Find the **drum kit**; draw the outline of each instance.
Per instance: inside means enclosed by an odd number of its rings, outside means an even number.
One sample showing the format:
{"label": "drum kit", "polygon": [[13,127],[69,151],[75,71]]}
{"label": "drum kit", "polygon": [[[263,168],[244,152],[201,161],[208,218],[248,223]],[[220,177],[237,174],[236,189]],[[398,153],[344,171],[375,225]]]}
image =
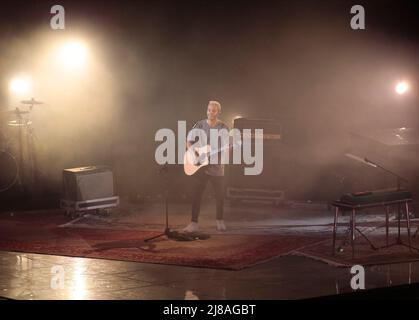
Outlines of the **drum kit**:
{"label": "drum kit", "polygon": [[43,104],[43,102],[32,99],[21,101],[22,107],[17,107],[13,110],[0,110],[0,193],[10,189],[17,183],[22,187],[23,185],[23,172],[29,172],[29,176],[33,182],[36,182],[38,169],[37,169],[35,148],[34,141],[35,137],[30,116],[34,106]]}

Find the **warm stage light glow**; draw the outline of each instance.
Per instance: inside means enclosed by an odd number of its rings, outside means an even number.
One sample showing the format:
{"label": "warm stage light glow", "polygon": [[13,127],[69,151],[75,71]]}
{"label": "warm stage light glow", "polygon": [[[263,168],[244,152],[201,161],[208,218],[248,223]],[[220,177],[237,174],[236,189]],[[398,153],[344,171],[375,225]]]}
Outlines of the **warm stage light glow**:
{"label": "warm stage light glow", "polygon": [[234,125],[235,120],[242,118],[242,116],[240,115],[235,115],[232,119],[231,121]]}
{"label": "warm stage light glow", "polygon": [[68,42],[61,46],[59,52],[60,63],[64,65],[65,67],[73,69],[78,69],[85,66],[87,61],[88,53],[88,49],[83,43],[79,42]]}
{"label": "warm stage light glow", "polygon": [[409,90],[409,86],[407,82],[403,81],[401,82],[400,82],[396,85],[395,90],[399,95],[403,95],[405,93]]}
{"label": "warm stage light glow", "polygon": [[32,82],[30,78],[26,77],[21,77],[10,80],[10,84],[9,87],[11,92],[16,95],[21,96],[25,96],[29,94],[32,88]]}

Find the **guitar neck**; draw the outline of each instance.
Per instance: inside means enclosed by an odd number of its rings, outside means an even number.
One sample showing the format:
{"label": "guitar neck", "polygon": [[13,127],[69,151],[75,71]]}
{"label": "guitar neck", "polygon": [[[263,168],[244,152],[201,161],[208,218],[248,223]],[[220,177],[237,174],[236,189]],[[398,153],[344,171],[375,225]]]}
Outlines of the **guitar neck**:
{"label": "guitar neck", "polygon": [[[219,149],[212,151],[211,151],[208,153],[207,154],[209,157],[215,154],[225,150],[225,149],[229,149],[230,146],[228,145],[226,146],[225,146]],[[240,144],[236,143],[233,146],[233,148],[239,145]]]}

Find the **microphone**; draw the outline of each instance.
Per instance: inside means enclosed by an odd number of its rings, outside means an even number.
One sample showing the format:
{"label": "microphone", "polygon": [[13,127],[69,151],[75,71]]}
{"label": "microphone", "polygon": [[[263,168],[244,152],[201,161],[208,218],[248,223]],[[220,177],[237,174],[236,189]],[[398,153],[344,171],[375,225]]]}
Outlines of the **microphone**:
{"label": "microphone", "polygon": [[361,158],[357,156],[353,155],[349,153],[346,153],[345,156],[346,156],[353,159],[357,161],[364,162],[364,159]]}
{"label": "microphone", "polygon": [[364,158],[364,159],[355,155],[348,153],[347,153],[344,155],[350,158],[363,163],[371,166],[377,168],[377,165],[373,163],[366,158]]}
{"label": "microphone", "polygon": [[371,161],[366,158],[365,157],[365,162],[369,165],[370,165],[376,168],[379,166],[377,165]]}

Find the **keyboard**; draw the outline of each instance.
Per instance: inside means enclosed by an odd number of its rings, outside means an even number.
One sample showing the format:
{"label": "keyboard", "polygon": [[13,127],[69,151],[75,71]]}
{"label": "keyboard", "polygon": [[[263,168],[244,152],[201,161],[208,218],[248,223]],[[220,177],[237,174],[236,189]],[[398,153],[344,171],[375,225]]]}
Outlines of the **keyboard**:
{"label": "keyboard", "polygon": [[342,202],[353,205],[363,205],[377,203],[397,201],[407,200],[412,198],[411,192],[401,189],[400,190],[396,189],[387,189],[385,190],[367,191],[352,193],[347,193],[343,195],[340,200]]}

